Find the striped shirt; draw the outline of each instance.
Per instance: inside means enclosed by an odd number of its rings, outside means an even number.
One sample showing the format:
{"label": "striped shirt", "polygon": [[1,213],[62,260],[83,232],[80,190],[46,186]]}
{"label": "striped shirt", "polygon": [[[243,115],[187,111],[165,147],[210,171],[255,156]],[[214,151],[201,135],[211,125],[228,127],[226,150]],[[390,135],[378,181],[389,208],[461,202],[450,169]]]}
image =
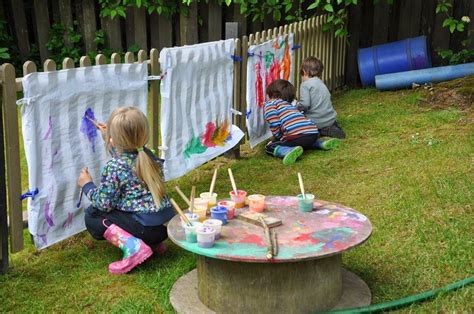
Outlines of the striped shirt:
{"label": "striped shirt", "polygon": [[276,99],[278,100],[266,101],[264,109],[264,116],[275,139],[280,140],[284,140],[288,137],[299,135],[317,134],[319,133],[318,129],[314,123],[303,115],[302,113],[298,111],[296,107],[281,99]]}

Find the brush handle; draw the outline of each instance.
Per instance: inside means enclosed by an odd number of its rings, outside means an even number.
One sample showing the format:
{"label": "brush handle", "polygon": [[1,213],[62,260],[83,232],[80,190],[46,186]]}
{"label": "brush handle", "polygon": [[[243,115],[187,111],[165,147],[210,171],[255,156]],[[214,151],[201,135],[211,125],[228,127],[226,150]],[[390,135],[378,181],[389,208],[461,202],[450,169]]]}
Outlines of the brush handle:
{"label": "brush handle", "polygon": [[187,197],[180,189],[178,186],[175,186],[175,188],[178,193],[181,197],[187,204],[189,206],[191,205],[190,201]]}
{"label": "brush handle", "polygon": [[192,226],[192,224],[189,220],[184,214],[181,209],[176,202],[172,199],[170,199],[170,201],[174,208],[181,217],[186,223],[187,225]]}
{"label": "brush handle", "polygon": [[215,185],[217,176],[217,169],[215,169],[212,179],[209,191],[210,195],[212,195],[214,190]]}
{"label": "brush handle", "polygon": [[233,175],[232,170],[229,168],[228,167],[228,172],[229,176],[232,186],[234,192],[237,197],[238,194],[236,185]]}
{"label": "brush handle", "polygon": [[190,211],[192,214],[194,210],[194,206],[195,192],[195,186],[192,186],[192,189],[190,199]]}
{"label": "brush handle", "polygon": [[303,197],[304,200],[305,198],[305,192],[303,182],[303,180],[301,175],[302,174],[298,172],[298,178],[301,191],[301,193]]}

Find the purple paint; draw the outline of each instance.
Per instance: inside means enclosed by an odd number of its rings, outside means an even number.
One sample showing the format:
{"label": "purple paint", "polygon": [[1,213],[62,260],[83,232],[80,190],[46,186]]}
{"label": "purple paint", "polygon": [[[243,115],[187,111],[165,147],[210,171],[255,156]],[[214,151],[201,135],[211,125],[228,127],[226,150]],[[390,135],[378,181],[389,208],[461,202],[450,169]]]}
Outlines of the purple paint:
{"label": "purple paint", "polygon": [[98,135],[97,129],[93,122],[88,119],[90,119],[94,121],[96,121],[96,119],[94,113],[91,108],[88,108],[85,113],[82,119],[80,130],[83,134],[87,136],[88,141],[91,143],[93,152],[95,152],[95,142]]}
{"label": "purple paint", "polygon": [[73,217],[73,213],[68,213],[68,216],[66,220],[63,225],[63,229],[67,229],[71,227],[72,226],[72,222],[74,215]]}
{"label": "purple paint", "polygon": [[55,157],[58,155],[59,151],[54,151],[56,152],[52,155],[51,162],[49,169],[51,170],[53,167],[53,165],[55,161]]}
{"label": "purple paint", "polygon": [[[44,245],[45,245],[49,244],[47,242],[47,234],[40,234],[36,235],[37,240],[40,240],[42,241]],[[38,242],[40,241],[36,241]]]}
{"label": "purple paint", "polygon": [[44,207],[44,211],[45,219],[49,226],[51,227],[55,226],[53,219],[52,214],[50,211],[50,201],[46,201]]}
{"label": "purple paint", "polygon": [[50,115],[49,118],[49,126],[47,131],[44,136],[43,140],[46,140],[51,137],[53,125],[52,124],[52,119]]}

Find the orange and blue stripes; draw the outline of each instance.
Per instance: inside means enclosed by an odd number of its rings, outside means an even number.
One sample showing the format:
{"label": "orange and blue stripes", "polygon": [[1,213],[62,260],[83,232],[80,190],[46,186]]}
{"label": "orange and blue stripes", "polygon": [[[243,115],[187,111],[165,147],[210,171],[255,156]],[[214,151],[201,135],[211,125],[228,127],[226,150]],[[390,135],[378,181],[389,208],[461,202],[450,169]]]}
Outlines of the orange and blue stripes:
{"label": "orange and blue stripes", "polygon": [[283,140],[289,136],[300,135],[317,134],[319,133],[318,129],[314,123],[303,115],[297,108],[286,101],[279,99],[266,102],[264,109],[264,116],[274,137],[278,140]]}

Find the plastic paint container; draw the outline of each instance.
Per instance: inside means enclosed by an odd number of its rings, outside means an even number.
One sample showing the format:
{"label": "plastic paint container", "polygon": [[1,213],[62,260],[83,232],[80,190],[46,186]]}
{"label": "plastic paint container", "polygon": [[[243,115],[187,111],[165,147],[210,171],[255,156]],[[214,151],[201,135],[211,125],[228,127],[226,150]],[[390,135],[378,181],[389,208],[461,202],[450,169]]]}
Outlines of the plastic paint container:
{"label": "plastic paint container", "polygon": [[211,209],[211,218],[221,220],[223,225],[227,224],[227,213],[228,209],[226,207],[220,206],[216,206],[212,208]]}
{"label": "plastic paint container", "polygon": [[228,219],[233,219],[235,216],[235,202],[231,201],[221,201],[216,204],[219,206],[225,207],[228,209],[227,216]]}
{"label": "plastic paint container", "polygon": [[186,241],[190,243],[196,243],[197,241],[197,235],[196,230],[198,227],[202,227],[202,224],[198,222],[194,222],[192,226],[185,225],[184,227],[185,231]]}
{"label": "plastic paint container", "polygon": [[213,246],[215,241],[215,229],[211,227],[201,226],[197,228],[196,229],[198,246],[204,248],[209,248]]}
{"label": "plastic paint container", "polygon": [[222,225],[222,221],[217,219],[208,219],[203,222],[203,226],[208,227],[215,229],[215,240],[217,240],[220,238],[221,234]]}
{"label": "plastic paint container", "polygon": [[[188,219],[188,220],[192,222],[192,223],[200,221],[199,220],[199,215],[195,213],[193,213],[187,212],[189,213],[185,213],[185,215]],[[186,224],[186,223],[181,217],[181,224],[183,228]]]}
{"label": "plastic paint container", "polygon": [[260,194],[253,194],[248,197],[249,207],[249,209],[255,212],[263,212],[263,211],[265,207],[265,196]]}
{"label": "plastic paint container", "polygon": [[232,201],[235,202],[235,208],[241,208],[245,206],[245,200],[247,193],[246,191],[242,190],[237,190],[237,195],[235,195],[234,191],[230,191],[229,194]]}
{"label": "plastic paint container", "polygon": [[298,200],[298,207],[301,212],[311,212],[313,209],[313,203],[315,196],[312,194],[305,194],[305,198],[304,199],[302,194],[300,194],[297,196]]}
{"label": "plastic paint container", "polygon": [[202,222],[206,219],[207,210],[208,208],[208,200],[203,198],[195,198],[194,201],[194,213],[198,214],[199,216],[199,221]]}
{"label": "plastic paint container", "polygon": [[200,194],[200,198],[208,200],[208,209],[209,209],[217,205],[217,193],[212,193],[212,195],[208,192],[204,192]]}

